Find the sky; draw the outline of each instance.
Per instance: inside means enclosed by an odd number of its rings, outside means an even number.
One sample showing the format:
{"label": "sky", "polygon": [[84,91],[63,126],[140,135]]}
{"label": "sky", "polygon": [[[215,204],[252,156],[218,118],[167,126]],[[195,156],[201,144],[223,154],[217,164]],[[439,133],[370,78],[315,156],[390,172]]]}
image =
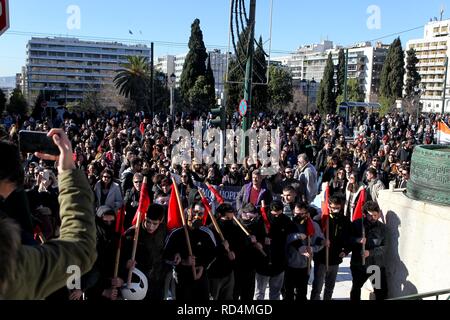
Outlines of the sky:
{"label": "sky", "polygon": [[[10,29],[0,37],[0,76],[14,76],[26,62],[26,45],[31,36],[48,36],[57,35],[79,37],[94,37],[112,39],[120,39],[124,42],[155,42],[155,56],[186,53],[190,32],[190,26],[195,18],[199,18],[204,37],[204,41],[208,49],[219,48],[223,50],[228,49],[230,0],[131,0],[125,1],[109,0],[9,0],[10,12]],[[400,37],[404,46],[409,39],[423,38],[423,26],[433,17],[439,18],[441,7],[446,8],[443,19],[450,18],[450,1],[434,0],[326,0],[319,1],[301,0],[273,0],[272,39],[270,43],[270,0],[257,0],[256,9],[256,36],[262,35],[267,50],[271,42],[272,56],[285,55],[304,44],[316,43],[327,39],[344,46],[385,37],[382,41],[389,44],[396,36]],[[397,33],[414,28],[418,29],[400,34]],[[246,0],[248,13],[249,0]]]}

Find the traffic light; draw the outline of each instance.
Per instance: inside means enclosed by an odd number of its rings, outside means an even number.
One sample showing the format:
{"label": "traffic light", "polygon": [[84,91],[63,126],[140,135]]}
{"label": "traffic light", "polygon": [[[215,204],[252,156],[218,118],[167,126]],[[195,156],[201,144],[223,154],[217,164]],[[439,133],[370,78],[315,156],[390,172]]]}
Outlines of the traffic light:
{"label": "traffic light", "polygon": [[211,123],[211,125],[222,130],[225,130],[226,128],[226,110],[225,106],[218,106],[218,108],[211,109],[212,118]]}

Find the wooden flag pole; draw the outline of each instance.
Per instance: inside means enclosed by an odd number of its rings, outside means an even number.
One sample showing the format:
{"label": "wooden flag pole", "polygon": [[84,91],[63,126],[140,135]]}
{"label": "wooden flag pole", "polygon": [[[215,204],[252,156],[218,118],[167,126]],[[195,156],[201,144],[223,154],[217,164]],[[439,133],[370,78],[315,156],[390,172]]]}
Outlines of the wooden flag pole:
{"label": "wooden flag pole", "polygon": [[[328,273],[329,265],[329,247],[327,244],[326,249],[326,266],[326,270]],[[329,216],[326,220],[326,239],[328,243],[329,241]]]}
{"label": "wooden flag pole", "polygon": [[[175,195],[176,197],[180,213],[185,234],[186,241],[188,249],[188,252],[189,256],[193,256],[193,254],[190,240],[187,226],[185,217],[184,216],[184,212],[179,195],[179,194],[176,182],[173,176],[172,178],[172,182],[174,186]],[[194,279],[195,281],[197,277],[195,265],[192,265],[192,270]]]}
{"label": "wooden flag pole", "polygon": [[[139,234],[140,228],[141,216],[142,212],[138,209],[138,215],[136,224],[134,237],[131,260],[134,261],[135,259],[138,241]],[[132,274],[133,268],[130,268],[129,272],[128,273],[127,286],[130,287],[132,278]],[[144,177],[142,186],[146,185],[147,183],[147,177]],[[141,186],[141,191],[139,192],[143,192]]]}
{"label": "wooden flag pole", "polygon": [[[214,215],[211,211],[212,210],[208,210],[208,214],[210,217],[214,227],[217,232],[218,233],[220,238],[222,242],[226,240],[225,239],[221,230],[217,223],[217,221]],[[205,194],[204,196],[203,190],[199,189],[198,191],[202,199],[206,199]]]}
{"label": "wooden flag pole", "polygon": [[[309,256],[308,257],[308,275],[310,274],[311,268],[311,259],[312,261],[311,253],[310,255],[308,251]],[[311,246],[311,238],[310,236],[306,237],[308,238],[308,250],[310,250]]]}

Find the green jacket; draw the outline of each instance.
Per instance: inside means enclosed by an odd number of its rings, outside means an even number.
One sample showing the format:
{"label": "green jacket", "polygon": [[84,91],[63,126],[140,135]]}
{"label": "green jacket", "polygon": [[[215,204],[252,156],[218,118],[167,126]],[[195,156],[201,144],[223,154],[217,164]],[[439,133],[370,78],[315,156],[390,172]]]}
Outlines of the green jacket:
{"label": "green jacket", "polygon": [[74,271],[67,273],[69,266],[79,266],[82,275],[90,270],[96,259],[96,235],[93,208],[94,197],[84,172],[78,170],[69,170],[59,174],[59,197],[61,221],[60,237],[37,247],[27,246],[21,246],[18,253],[15,278],[9,283],[3,298],[19,300],[30,299],[44,299],[55,291],[65,286],[68,279],[73,279]]}

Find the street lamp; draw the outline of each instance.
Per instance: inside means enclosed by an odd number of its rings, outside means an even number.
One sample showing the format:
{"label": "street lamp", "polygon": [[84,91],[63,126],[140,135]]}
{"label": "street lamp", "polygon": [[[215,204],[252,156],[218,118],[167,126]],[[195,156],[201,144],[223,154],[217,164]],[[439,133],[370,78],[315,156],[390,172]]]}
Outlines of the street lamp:
{"label": "street lamp", "polygon": [[173,120],[173,118],[175,105],[174,107],[174,89],[176,81],[176,75],[173,73],[172,73],[169,78],[170,82],[169,84],[170,92],[170,108],[169,106],[170,111],[170,115]]}

